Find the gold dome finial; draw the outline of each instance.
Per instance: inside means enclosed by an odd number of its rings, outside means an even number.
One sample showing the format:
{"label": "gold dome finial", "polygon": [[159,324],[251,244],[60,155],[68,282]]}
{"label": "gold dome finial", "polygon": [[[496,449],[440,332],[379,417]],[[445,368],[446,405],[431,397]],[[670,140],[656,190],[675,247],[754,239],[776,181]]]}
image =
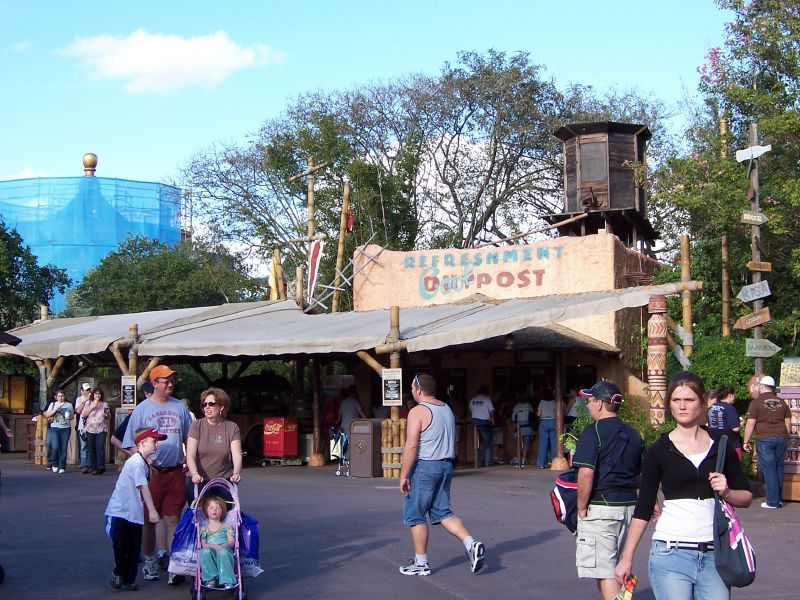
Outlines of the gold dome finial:
{"label": "gold dome finial", "polygon": [[92,153],[85,153],[82,158],[83,163],[84,167],[84,172],[85,176],[94,176],[96,168],[98,162],[98,158],[96,154]]}

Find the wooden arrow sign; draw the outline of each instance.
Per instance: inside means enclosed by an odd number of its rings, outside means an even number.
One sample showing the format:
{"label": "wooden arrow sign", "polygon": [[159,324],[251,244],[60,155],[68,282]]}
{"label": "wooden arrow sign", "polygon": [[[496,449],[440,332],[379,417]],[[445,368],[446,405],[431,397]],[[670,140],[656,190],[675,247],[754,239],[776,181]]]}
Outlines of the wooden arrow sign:
{"label": "wooden arrow sign", "polygon": [[771,262],[761,261],[749,261],[747,264],[747,268],[751,271],[768,272],[772,272],[772,267]]}
{"label": "wooden arrow sign", "polygon": [[756,339],[746,338],[746,356],[750,357],[767,358],[772,356],[782,349],[767,339]]}
{"label": "wooden arrow sign", "polygon": [[746,211],[742,213],[741,219],[741,223],[745,224],[754,225],[762,225],[768,222],[768,217],[763,213],[755,211]]}
{"label": "wooden arrow sign", "polygon": [[735,322],[734,327],[736,329],[743,330],[758,326],[771,320],[770,311],[768,307],[762,309],[741,317]]}
{"label": "wooden arrow sign", "polygon": [[742,287],[739,293],[737,294],[737,298],[743,302],[751,302],[768,296],[772,293],[769,288],[768,281],[765,280],[760,282],[755,283]]}

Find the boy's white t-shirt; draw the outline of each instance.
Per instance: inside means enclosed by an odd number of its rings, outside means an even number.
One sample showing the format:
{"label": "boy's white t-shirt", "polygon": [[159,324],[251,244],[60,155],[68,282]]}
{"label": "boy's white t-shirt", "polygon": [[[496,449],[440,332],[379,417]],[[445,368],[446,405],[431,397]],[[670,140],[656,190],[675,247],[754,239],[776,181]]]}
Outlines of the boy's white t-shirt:
{"label": "boy's white t-shirt", "polygon": [[143,501],[138,486],[147,485],[149,467],[141,455],[137,452],[127,459],[119,476],[112,494],[105,511],[105,516],[122,518],[132,523],[144,524],[144,514]]}

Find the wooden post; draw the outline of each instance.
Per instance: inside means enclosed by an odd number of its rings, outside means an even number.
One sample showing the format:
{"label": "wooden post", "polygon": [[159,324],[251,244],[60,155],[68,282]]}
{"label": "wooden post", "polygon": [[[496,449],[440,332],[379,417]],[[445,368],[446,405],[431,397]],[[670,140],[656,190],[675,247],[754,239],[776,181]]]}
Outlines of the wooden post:
{"label": "wooden post", "polygon": [[131,338],[132,342],[128,352],[128,371],[130,375],[136,375],[138,371],[138,359],[139,339],[138,324],[132,323],[129,327],[129,337]]}
{"label": "wooden post", "polygon": [[[751,211],[760,212],[760,208],[759,193],[760,189],[759,171],[759,158],[753,158],[750,173],[750,187],[749,192],[751,204]],[[761,262],[760,235],[760,226],[756,224],[751,226],[751,236],[752,240],[751,244],[752,260],[755,262]],[[749,131],[749,146],[754,146],[758,145],[758,127],[756,123],[751,123]],[[756,374],[763,374],[763,358],[757,357],[754,360],[754,369]],[[752,283],[759,283],[762,279],[761,271],[752,271],[751,279]],[[753,328],[753,339],[762,339],[762,328],[760,325]],[[753,313],[763,308],[763,300],[759,299],[753,302]]]}
{"label": "wooden post", "polygon": [[[687,357],[691,356],[693,349],[693,331],[692,318],[691,293],[687,287],[681,292],[682,304],[682,316],[684,332],[683,348],[684,352]],[[687,282],[691,281],[690,272],[690,248],[688,235],[683,234],[680,239],[681,249],[681,282]]]}
{"label": "wooden post", "polygon": [[[391,446],[395,448],[400,447],[400,428],[399,424],[400,414],[400,407],[390,406],[391,432]],[[392,306],[390,309],[390,331],[387,342],[396,342],[400,340],[399,311],[399,306]],[[390,368],[401,368],[401,363],[399,350],[395,350],[390,353]],[[394,478],[400,478],[400,468],[393,468],[390,475]],[[393,454],[391,462],[398,463],[402,462],[402,455]]]}
{"label": "wooden post", "polygon": [[730,308],[731,304],[730,295],[730,281],[728,268],[729,260],[729,247],[727,233],[723,233],[721,245],[721,256],[722,260],[721,281],[722,306],[721,317],[721,333],[722,337],[730,337]]}
{"label": "wooden post", "polygon": [[296,281],[297,279],[295,294],[295,300],[298,306],[302,309],[304,308],[304,302],[303,281],[304,277],[303,268],[298,266],[296,269]]}
{"label": "wooden post", "polygon": [[334,289],[332,300],[332,312],[339,312],[340,298],[340,294],[339,287],[342,281],[341,272],[343,267],[347,226],[347,216],[349,212],[350,202],[350,182],[346,178],[344,185],[340,222],[339,236],[337,252],[335,277],[333,285]]}
{"label": "wooden post", "polygon": [[[384,419],[381,424],[382,437],[381,442],[382,448],[387,449],[391,443],[391,419]],[[393,461],[393,455],[387,452],[382,452],[382,464],[385,465]],[[383,478],[391,478],[391,468],[385,467],[382,468]]]}
{"label": "wooden post", "polygon": [[666,362],[667,358],[667,320],[665,316],[667,309],[667,300],[665,295],[650,296],[648,310],[651,315],[648,322],[648,347],[647,352],[648,390],[650,410],[650,421],[653,428],[665,423]]}
{"label": "wooden post", "polygon": [[321,451],[322,445],[321,420],[322,387],[321,382],[321,371],[318,359],[313,359],[311,365],[311,370],[313,402],[312,406],[313,420],[313,449],[308,461],[308,467],[320,467],[325,465],[325,460]]}
{"label": "wooden post", "polygon": [[307,181],[307,208],[308,212],[307,217],[307,234],[310,242],[314,234],[315,224],[315,220],[314,213],[315,209],[314,202],[314,177],[313,175],[315,160],[313,156],[308,158],[308,171],[309,173]]}
{"label": "wooden post", "polygon": [[286,293],[285,280],[281,262],[281,256],[280,249],[273,249],[273,261],[275,265],[275,279],[277,298],[279,300],[286,300]]}
{"label": "wooden post", "polygon": [[560,350],[556,350],[555,359],[554,388],[556,415],[556,451],[555,456],[551,462],[551,470],[562,471],[569,469],[569,463],[564,457],[564,449],[561,437],[563,430],[563,387],[561,379],[562,361],[562,355]]}

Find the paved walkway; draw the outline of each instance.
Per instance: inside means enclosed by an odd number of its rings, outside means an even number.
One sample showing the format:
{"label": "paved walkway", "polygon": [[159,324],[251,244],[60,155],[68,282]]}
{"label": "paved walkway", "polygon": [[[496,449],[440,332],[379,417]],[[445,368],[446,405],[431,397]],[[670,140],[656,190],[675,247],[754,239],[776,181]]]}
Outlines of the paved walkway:
{"label": "paved walkway", "polygon": [[[487,544],[487,565],[479,575],[471,575],[462,546],[438,527],[432,531],[429,552],[433,574],[428,577],[403,577],[396,569],[412,556],[409,535],[401,523],[401,498],[394,480],[335,478],[333,466],[317,469],[302,467],[245,468],[241,488],[243,510],[260,521],[261,561],[265,572],[257,579],[246,579],[249,598],[293,598],[411,600],[436,599],[596,599],[593,582],[578,580],[574,568],[574,539],[553,519],[548,494],[554,474],[534,468],[521,470],[508,466],[458,470],[453,487],[453,506],[476,538]],[[85,476],[74,470],[60,476],[25,462],[22,454],[1,454],[2,485],[0,492],[0,562],[8,575],[0,588],[0,599],[109,598],[120,594],[107,586],[113,562],[110,541],[104,536],[102,513],[115,481],[113,469],[100,477]],[[758,555],[758,578],[752,587],[733,591],[733,598],[790,599],[798,598],[797,560],[800,555],[800,503],[791,503],[781,510],[766,511],[757,505],[739,513]],[[166,585],[166,576],[157,582],[143,582],[139,576],[140,597],[150,600],[188,597],[188,585],[175,588]],[[640,580],[636,600],[653,599],[646,573],[647,550],[642,546],[634,566]]]}

